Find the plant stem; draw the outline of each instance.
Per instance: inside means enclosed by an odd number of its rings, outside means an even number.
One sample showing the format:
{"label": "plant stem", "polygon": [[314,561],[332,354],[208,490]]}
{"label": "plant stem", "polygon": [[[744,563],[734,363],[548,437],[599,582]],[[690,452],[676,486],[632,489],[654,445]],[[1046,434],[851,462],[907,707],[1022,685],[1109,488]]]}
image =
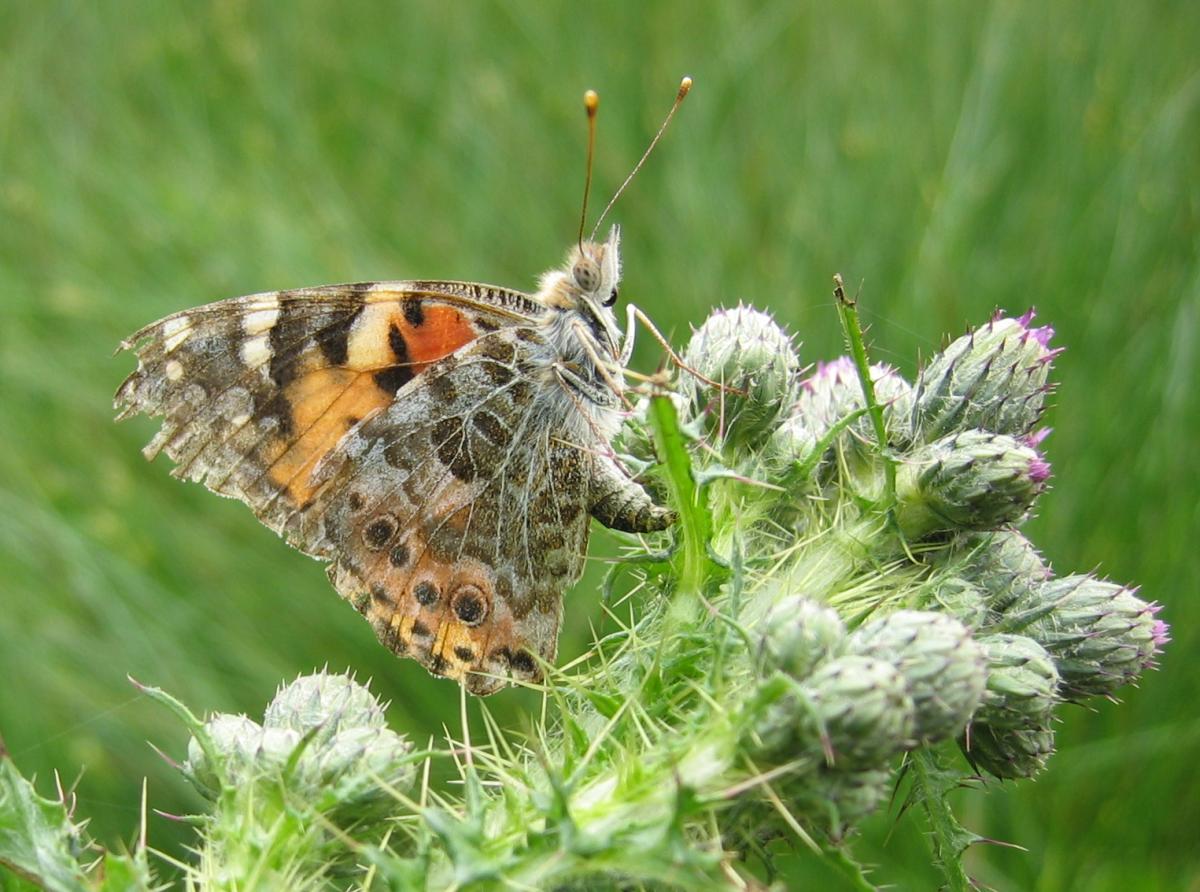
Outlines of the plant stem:
{"label": "plant stem", "polygon": [[701,503],[701,494],[692,475],[691,462],[673,403],[666,396],[656,395],[650,400],[650,419],[657,449],[662,456],[671,503],[678,510],[682,542],[678,589],[695,595],[699,593],[712,563],[707,552],[707,544],[711,537],[711,516],[705,505]]}
{"label": "plant stem", "polygon": [[935,748],[924,747],[909,754],[908,767],[912,774],[914,787],[913,792],[925,811],[930,827],[929,837],[933,850],[934,862],[942,871],[951,892],[971,892],[974,886],[962,867],[963,854],[970,845],[978,841],[979,837],[961,826],[946,800],[949,792],[961,784],[961,772],[947,766],[946,761]]}
{"label": "plant stem", "polygon": [[888,440],[884,422],[883,409],[876,397],[861,325],[857,311],[857,300],[847,296],[841,274],[834,274],[834,290],[839,316],[858,375],[867,411],[870,416],[876,439],[876,451],[883,464],[885,479],[885,489],[882,507],[887,514],[891,523],[895,525],[894,511],[896,503],[896,462],[887,449]]}

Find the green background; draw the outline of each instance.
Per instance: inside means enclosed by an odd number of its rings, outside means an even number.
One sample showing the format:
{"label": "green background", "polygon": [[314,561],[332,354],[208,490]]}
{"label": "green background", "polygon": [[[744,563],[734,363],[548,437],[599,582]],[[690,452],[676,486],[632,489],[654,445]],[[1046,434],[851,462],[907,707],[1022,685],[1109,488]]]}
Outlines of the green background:
{"label": "green background", "polygon": [[[806,361],[841,352],[828,281],[836,270],[861,289],[875,355],[913,373],[917,358],[994,310],[1036,307],[1064,346],[1047,449],[1057,476],[1028,530],[1060,572],[1095,569],[1164,602],[1175,636],[1156,672],[1116,705],[1063,709],[1059,753],[1039,780],[959,797],[966,824],[1029,851],[986,846],[971,855],[971,870],[998,889],[1200,889],[1199,719],[1200,563],[1197,559],[1200,275],[1200,14],[1195,3],[669,4],[0,3],[0,15],[0,731],[24,772],[79,774],[80,811],[108,843],[133,834],[144,775],[152,806],[175,813],[199,803],[144,741],[180,756],[186,734],[126,682],[126,674],[163,686],[199,709],[260,711],[280,680],[324,664],[354,669],[392,702],[391,721],[423,738],[457,724],[458,691],[380,649],[367,625],[332,594],[320,568],[259,527],[245,508],[169,478],[165,459],[150,467],[138,455],[154,422],[111,423],[110,395],[133,362],[110,354],[122,336],[165,313],[237,294],[327,282],[410,277],[468,278],[525,288],[559,259],[577,227],[585,132],[580,95],[589,86],[602,92],[595,180],[599,200],[612,194],[661,118],[683,73],[697,82],[666,140],[612,215],[624,227],[625,297],[636,301],[680,342],[714,305],[745,300],[771,310],[801,338]],[[936,887],[917,819],[887,815],[870,824],[860,850],[881,881],[919,890]],[[594,572],[569,595],[563,657],[580,653],[597,611]],[[152,817],[150,842],[178,854],[186,832]],[[489,703],[511,722],[534,702],[510,691]],[[651,371],[663,357],[646,337],[634,365]],[[814,869],[801,857],[792,863],[796,885]],[[818,888],[838,888],[817,869]]]}

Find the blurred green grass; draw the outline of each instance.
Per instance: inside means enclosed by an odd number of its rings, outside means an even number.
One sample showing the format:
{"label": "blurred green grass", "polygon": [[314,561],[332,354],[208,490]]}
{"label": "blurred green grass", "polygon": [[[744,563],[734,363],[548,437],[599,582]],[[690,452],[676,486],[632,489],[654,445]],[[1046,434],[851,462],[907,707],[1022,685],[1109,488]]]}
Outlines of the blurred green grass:
{"label": "blurred green grass", "polygon": [[[984,847],[971,856],[976,875],[1002,890],[1200,889],[1195,830],[1200,824],[1200,676],[1187,663],[1200,652],[1197,335],[1200,318],[1200,15],[1194,3],[921,4],[673,3],[449,5],[60,3],[0,4],[0,734],[25,772],[79,772],[80,810],[109,843],[132,835],[143,774],[154,806],[178,814],[198,803],[143,741],[180,753],[181,730],[126,683],[126,674],[164,686],[197,708],[259,711],[278,681],[322,664],[353,668],[393,703],[392,721],[423,738],[457,722],[457,691],[380,649],[367,626],[331,593],[320,569],[261,529],[243,507],[174,481],[138,455],[154,423],[111,424],[110,395],[131,364],[109,355],[122,335],[170,311],[253,291],[364,278],[451,277],[526,287],[573,239],[582,176],[584,88],[602,92],[595,188],[600,199],[618,185],[660,119],[682,74],[695,76],[696,88],[665,142],[612,216],[624,226],[625,294],[681,340],[716,304],[744,299],[771,309],[802,338],[808,361],[841,352],[827,285],[834,270],[859,282],[877,356],[912,372],[917,358],[999,306],[1015,312],[1034,304],[1065,346],[1049,450],[1057,480],[1030,532],[1060,570],[1098,569],[1164,602],[1175,636],[1159,671],[1117,705],[1065,710],[1060,753],[1039,781],[961,797],[965,823],[987,836],[1020,843],[1030,852]],[[917,820],[875,820],[860,850],[898,888],[934,888]],[[580,653],[598,617],[594,571],[569,597],[563,656]],[[186,833],[163,819],[151,824],[151,842],[177,853]],[[532,701],[511,692],[488,704],[513,718]],[[793,880],[837,885],[792,858]],[[662,357],[645,338],[634,365],[649,371]]]}

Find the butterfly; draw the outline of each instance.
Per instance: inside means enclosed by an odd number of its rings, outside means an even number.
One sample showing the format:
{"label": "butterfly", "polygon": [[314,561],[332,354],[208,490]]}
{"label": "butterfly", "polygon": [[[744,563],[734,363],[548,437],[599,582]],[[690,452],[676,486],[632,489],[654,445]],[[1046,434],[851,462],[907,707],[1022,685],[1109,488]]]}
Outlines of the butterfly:
{"label": "butterfly", "polygon": [[664,530],[676,519],[625,472],[609,446],[622,421],[623,372],[632,349],[632,317],[623,335],[614,313],[621,270],[618,227],[603,241],[578,239],[562,267],[544,273],[534,294],[466,281],[371,282],[262,293],[178,312],[143,328],[120,344],[137,355],[137,366],[113,399],[120,419],[139,413],[164,418],[160,429],[143,451],[148,459],[164,451],[175,463],[171,473],[248,504],[259,520],[301,551],[325,562],[333,587],[371,623],[380,642],[398,655],[415,658],[434,675],[454,678],[475,695],[491,694],[513,680],[535,682],[555,659],[564,591],[581,576],[591,517],[612,529],[641,533]]}

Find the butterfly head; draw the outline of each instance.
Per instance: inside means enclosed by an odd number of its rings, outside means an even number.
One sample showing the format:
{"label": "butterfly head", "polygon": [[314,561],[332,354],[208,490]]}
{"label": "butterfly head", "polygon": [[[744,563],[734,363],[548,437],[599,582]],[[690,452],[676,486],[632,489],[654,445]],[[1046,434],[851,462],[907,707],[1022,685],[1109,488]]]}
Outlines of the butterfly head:
{"label": "butterfly head", "polygon": [[618,298],[618,287],[620,276],[619,227],[613,226],[606,242],[598,243],[589,241],[581,243],[571,251],[568,261],[572,283],[582,298],[606,308],[614,305]]}
{"label": "butterfly head", "polygon": [[585,240],[572,247],[563,266],[542,276],[536,299],[545,306],[564,311],[582,318],[606,352],[614,353],[621,336],[611,307],[617,302],[621,268],[619,251],[620,229],[614,225],[604,243]]}

